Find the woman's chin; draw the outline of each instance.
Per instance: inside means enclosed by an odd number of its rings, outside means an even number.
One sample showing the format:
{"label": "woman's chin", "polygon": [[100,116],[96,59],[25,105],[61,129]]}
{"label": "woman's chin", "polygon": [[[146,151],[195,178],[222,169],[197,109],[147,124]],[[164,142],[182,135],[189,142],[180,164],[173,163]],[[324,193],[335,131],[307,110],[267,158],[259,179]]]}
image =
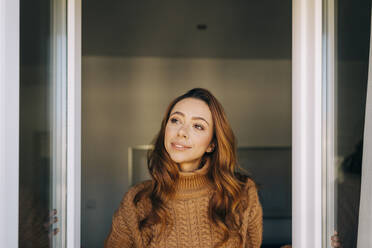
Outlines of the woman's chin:
{"label": "woman's chin", "polygon": [[171,157],[172,161],[178,164],[183,164],[183,163],[187,164],[194,163],[199,160],[201,159],[190,159],[182,157],[174,156],[175,157]]}

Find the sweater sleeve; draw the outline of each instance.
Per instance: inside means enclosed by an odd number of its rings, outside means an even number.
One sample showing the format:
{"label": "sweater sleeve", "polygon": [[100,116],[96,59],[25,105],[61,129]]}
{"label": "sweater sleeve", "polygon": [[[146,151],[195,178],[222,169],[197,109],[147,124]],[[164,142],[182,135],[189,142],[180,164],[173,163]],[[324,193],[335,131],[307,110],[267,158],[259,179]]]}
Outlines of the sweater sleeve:
{"label": "sweater sleeve", "polygon": [[112,223],[111,230],[108,236],[105,241],[104,246],[106,248],[128,248],[135,247],[135,239],[133,229],[138,225],[137,220],[137,211],[133,201],[134,196],[137,190],[135,189],[130,189],[125,195],[118,209],[115,213],[113,217]]}
{"label": "sweater sleeve", "polygon": [[258,248],[261,246],[262,240],[263,225],[262,221],[263,217],[262,207],[260,203],[258,195],[256,186],[254,185],[253,181],[251,181],[250,186],[248,190],[249,204],[251,206],[249,209],[248,224],[246,236],[247,241],[245,247],[248,248]]}

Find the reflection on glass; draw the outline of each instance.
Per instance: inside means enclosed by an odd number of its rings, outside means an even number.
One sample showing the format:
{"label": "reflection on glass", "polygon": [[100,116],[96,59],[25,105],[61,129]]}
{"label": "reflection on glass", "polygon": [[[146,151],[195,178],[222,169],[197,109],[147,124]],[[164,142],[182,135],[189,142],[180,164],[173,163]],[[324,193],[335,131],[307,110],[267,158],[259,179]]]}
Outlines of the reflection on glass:
{"label": "reflection on glass", "polygon": [[65,200],[62,196],[64,191],[64,137],[65,115],[64,109],[65,99],[65,86],[64,77],[65,65],[61,66],[64,56],[62,56],[64,49],[60,40],[66,39],[58,33],[64,25],[61,21],[61,15],[63,11],[63,1],[43,0],[32,1],[20,0],[20,7],[20,131],[20,144],[19,157],[20,164],[19,173],[19,248],[33,247],[37,248],[50,247],[63,247],[64,241],[64,231],[65,220]]}
{"label": "reflection on glass", "polygon": [[340,236],[340,240],[344,247],[356,247],[357,241],[358,220],[359,212],[361,181],[361,167],[362,163],[363,141],[361,140],[356,146],[354,151],[344,159],[340,167],[340,173],[338,177],[338,183],[337,206],[338,210],[337,213],[338,231]]}
{"label": "reflection on glass", "polygon": [[335,135],[335,172],[336,178],[335,201],[335,227],[338,233],[342,248],[356,247],[357,239],[361,176],[363,137],[368,71],[370,24],[370,0],[365,0],[359,1],[357,5],[353,0],[338,1],[336,38],[337,47],[336,56],[337,60],[335,88]]}

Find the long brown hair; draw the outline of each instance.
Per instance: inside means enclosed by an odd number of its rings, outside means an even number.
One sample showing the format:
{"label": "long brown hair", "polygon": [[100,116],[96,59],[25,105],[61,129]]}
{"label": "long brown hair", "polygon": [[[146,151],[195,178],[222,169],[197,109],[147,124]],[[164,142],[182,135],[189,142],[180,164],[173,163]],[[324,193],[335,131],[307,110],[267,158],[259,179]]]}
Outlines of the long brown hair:
{"label": "long brown hair", "polygon": [[218,101],[208,90],[200,88],[195,88],[173,100],[169,105],[162,121],[160,130],[154,141],[154,149],[148,153],[148,169],[153,180],[150,185],[137,193],[134,199],[136,205],[145,195],[151,202],[152,209],[150,213],[143,219],[139,221],[139,228],[149,243],[153,237],[150,226],[160,223],[162,228],[160,233],[163,233],[167,224],[170,224],[168,215],[165,203],[172,198],[175,191],[175,183],[179,176],[179,170],[177,164],[173,162],[166,150],[164,144],[164,139],[166,126],[173,107],[180,101],[186,98],[195,98],[203,101],[208,105],[211,112],[214,125],[213,137],[214,151],[210,153],[205,153],[203,160],[210,159],[210,168],[207,176],[214,182],[215,190],[209,202],[209,218],[212,223],[223,232],[223,240],[216,246],[222,246],[233,235],[237,235],[242,246],[242,236],[239,231],[241,223],[238,223],[235,215],[241,212],[242,208],[242,194],[244,181],[247,177],[238,176],[235,171],[237,165],[236,148],[236,140],[223,109],[222,105]]}

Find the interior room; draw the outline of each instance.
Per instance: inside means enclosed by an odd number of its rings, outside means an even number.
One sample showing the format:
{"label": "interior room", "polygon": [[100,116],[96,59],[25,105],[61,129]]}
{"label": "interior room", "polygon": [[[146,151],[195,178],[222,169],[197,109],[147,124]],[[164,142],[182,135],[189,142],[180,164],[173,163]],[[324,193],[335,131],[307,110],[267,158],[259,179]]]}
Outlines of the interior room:
{"label": "interior room", "polygon": [[292,6],[290,1],[210,1],[120,1],[116,0],[107,2],[91,0],[83,1],[82,46],[82,176],[81,243],[84,248],[101,247],[111,227],[112,216],[126,191],[134,184],[147,178],[145,153],[160,128],[160,123],[169,102],[174,98],[195,87],[207,88],[217,97],[224,107],[238,142],[239,164],[250,172],[260,186],[259,196],[264,210],[263,247],[277,247],[291,243],[291,49]]}
{"label": "interior room", "polygon": [[[370,43],[371,4],[370,0],[354,1],[350,0],[324,1],[324,6],[315,1],[223,1],[145,1],[112,0],[106,3],[97,0],[83,1],[48,0],[26,1],[0,0],[6,14],[0,28],[3,56],[0,65],[2,99],[0,109],[3,142],[0,151],[4,158],[0,166],[5,173],[0,182],[3,192],[0,197],[1,213],[0,230],[4,235],[3,247],[63,247],[67,246],[91,248],[101,247],[109,232],[113,215],[125,193],[131,186],[148,178],[146,155],[156,134],[168,103],[175,97],[194,87],[206,87],[218,98],[224,107],[238,142],[237,152],[239,165],[249,172],[259,186],[259,197],[263,207],[263,248],[280,247],[285,244],[310,247],[331,246],[331,239],[336,229],[343,247],[371,247],[369,239],[359,241],[359,237],[369,238],[371,205],[370,163],[371,111]],[[82,55],[80,48],[80,3],[82,3]],[[316,20],[318,27],[306,26]],[[82,73],[82,92],[80,88],[80,68]],[[291,154],[295,165],[292,169]]]}

